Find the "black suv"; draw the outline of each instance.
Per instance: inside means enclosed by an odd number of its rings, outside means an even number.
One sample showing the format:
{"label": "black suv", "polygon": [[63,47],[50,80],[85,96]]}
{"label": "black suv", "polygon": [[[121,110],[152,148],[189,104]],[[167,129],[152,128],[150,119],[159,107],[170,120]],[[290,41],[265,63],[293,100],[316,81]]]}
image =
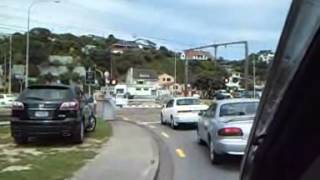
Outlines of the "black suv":
{"label": "black suv", "polygon": [[28,137],[32,137],[57,135],[71,137],[75,143],[82,143],[84,138],[84,131],[95,131],[96,119],[92,108],[89,104],[94,100],[85,98],[85,97],[79,87],[75,87],[63,85],[34,85],[36,86],[31,86],[24,90],[17,100],[13,104],[12,108],[11,131],[13,137],[18,144],[28,143]]}

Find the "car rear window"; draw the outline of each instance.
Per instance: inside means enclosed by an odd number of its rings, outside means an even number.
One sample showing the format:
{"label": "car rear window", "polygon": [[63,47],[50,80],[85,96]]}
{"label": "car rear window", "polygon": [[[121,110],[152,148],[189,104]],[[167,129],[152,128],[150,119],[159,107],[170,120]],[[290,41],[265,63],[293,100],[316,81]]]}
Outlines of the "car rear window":
{"label": "car rear window", "polygon": [[255,115],[256,112],[258,107],[258,102],[243,102],[239,103],[231,103],[222,105],[220,109],[220,117],[229,116],[236,116],[251,115]]}
{"label": "car rear window", "polygon": [[180,99],[179,100],[178,99],[176,103],[178,106],[191,105],[199,105],[200,104],[200,100],[198,99]]}
{"label": "car rear window", "polygon": [[43,100],[59,100],[68,99],[71,97],[71,93],[70,89],[66,88],[54,88],[43,87],[39,88],[29,88],[23,92],[20,98],[22,99],[26,99]]}

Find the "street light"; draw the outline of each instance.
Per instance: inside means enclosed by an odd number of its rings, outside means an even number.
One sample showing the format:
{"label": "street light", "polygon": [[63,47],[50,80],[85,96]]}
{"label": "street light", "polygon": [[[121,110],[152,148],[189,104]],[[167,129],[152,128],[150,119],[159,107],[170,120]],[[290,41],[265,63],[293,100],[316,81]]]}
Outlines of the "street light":
{"label": "street light", "polygon": [[[50,1],[51,0],[47,1],[36,0],[34,1],[29,5],[28,9],[28,13],[27,28],[26,46],[26,61],[25,84],[26,89],[28,86],[29,67],[29,56],[30,40],[30,33],[29,35],[30,27],[30,18],[31,10],[34,5],[39,3],[50,2]],[[56,3],[60,3],[60,0],[52,0],[52,2]]]}

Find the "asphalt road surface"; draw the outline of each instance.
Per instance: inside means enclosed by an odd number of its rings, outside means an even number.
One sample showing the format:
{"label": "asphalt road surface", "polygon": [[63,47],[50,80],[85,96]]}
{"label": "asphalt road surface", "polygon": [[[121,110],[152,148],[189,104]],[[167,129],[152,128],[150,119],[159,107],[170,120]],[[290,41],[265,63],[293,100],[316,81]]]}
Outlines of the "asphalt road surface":
{"label": "asphalt road surface", "polygon": [[145,127],[156,140],[158,141],[160,153],[160,169],[158,177],[158,180],[235,180],[239,179],[239,174],[241,159],[240,157],[228,157],[223,164],[214,166],[210,164],[208,148],[205,146],[197,145],[195,132],[192,127],[183,127],[178,130],[174,130],[167,126],[161,125],[159,121],[160,117],[160,109],[123,109],[119,111],[119,115],[123,120],[136,122],[141,126]]}

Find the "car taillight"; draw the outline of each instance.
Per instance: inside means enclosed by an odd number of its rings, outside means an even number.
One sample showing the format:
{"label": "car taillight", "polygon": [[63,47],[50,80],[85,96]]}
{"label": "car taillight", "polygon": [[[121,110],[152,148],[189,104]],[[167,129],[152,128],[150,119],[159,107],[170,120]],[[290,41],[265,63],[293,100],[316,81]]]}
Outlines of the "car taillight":
{"label": "car taillight", "polygon": [[77,101],[71,101],[69,102],[65,102],[61,104],[60,109],[61,110],[79,110],[79,102]]}
{"label": "car taillight", "polygon": [[12,110],[24,110],[24,104],[22,102],[14,101],[12,104]]}
{"label": "car taillight", "polygon": [[218,131],[218,135],[221,136],[242,136],[243,134],[242,130],[240,128],[230,127],[228,128],[223,128]]}

